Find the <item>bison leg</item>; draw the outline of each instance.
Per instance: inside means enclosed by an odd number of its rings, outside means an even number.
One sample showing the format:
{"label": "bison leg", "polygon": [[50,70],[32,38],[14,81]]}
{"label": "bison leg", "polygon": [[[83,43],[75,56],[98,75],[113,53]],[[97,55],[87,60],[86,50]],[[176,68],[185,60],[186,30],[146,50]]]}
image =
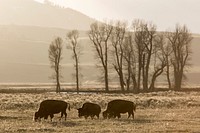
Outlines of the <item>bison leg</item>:
{"label": "bison leg", "polygon": [[44,118],[46,121],[48,119],[48,115],[45,115]]}
{"label": "bison leg", "polygon": [[61,112],[61,116],[59,120],[60,122],[63,116],[63,112]]}
{"label": "bison leg", "polygon": [[96,114],[96,115],[99,120],[99,114]]}
{"label": "bison leg", "polygon": [[65,111],[61,112],[61,116],[60,121],[63,116],[64,113],[65,117],[65,122],[66,120],[67,114]]}
{"label": "bison leg", "polygon": [[130,118],[131,114],[132,113],[128,112],[128,118]]}
{"label": "bison leg", "polygon": [[132,115],[133,120],[134,118],[134,112],[132,111],[130,112],[128,112],[128,118]]}
{"label": "bison leg", "polygon": [[67,114],[66,112],[62,112],[61,115],[61,119],[64,113],[65,116],[65,120],[66,122]]}
{"label": "bison leg", "polygon": [[54,116],[53,114],[50,114],[51,121],[51,123]]}
{"label": "bison leg", "polygon": [[111,118],[115,118],[116,116],[113,112],[109,112],[108,115],[109,120]]}
{"label": "bison leg", "polygon": [[65,120],[66,122],[67,115],[66,111],[64,114],[65,116]]}
{"label": "bison leg", "polygon": [[85,117],[86,120],[88,117],[88,115],[83,116]]}
{"label": "bison leg", "polygon": [[118,119],[122,117],[121,116],[119,112],[115,117],[116,117],[117,115]]}
{"label": "bison leg", "polygon": [[109,113],[109,118],[116,118],[116,117],[120,118],[120,116],[121,118],[120,113],[112,112]]}
{"label": "bison leg", "polygon": [[94,120],[94,116],[96,115],[90,115],[92,120],[93,118]]}

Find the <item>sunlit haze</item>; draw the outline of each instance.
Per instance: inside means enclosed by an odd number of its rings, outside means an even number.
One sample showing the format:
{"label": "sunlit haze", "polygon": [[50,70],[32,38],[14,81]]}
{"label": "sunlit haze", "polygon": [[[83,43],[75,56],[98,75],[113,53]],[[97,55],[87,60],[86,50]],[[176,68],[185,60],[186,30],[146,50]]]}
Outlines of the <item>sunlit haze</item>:
{"label": "sunlit haze", "polygon": [[[200,10],[200,0],[50,0],[49,4],[48,0],[0,0],[0,79],[0,83],[50,83],[54,81],[49,78],[52,74],[52,70],[49,63],[48,52],[49,46],[53,40],[58,36],[63,38],[63,57],[62,64],[63,82],[74,83],[74,78],[73,73],[75,72],[73,68],[74,61],[71,57],[73,52],[66,48],[67,41],[66,38],[67,33],[71,30],[77,29],[80,33],[80,44],[82,48],[80,60],[81,66],[81,73],[84,78],[80,80],[84,84],[91,84],[98,83],[98,80],[102,72],[96,65],[98,61],[95,55],[96,53],[91,41],[88,36],[87,32],[90,28],[91,24],[97,20],[104,21],[105,19],[110,20],[119,20],[131,22],[136,19],[142,19],[146,21],[154,23],[157,27],[157,31],[175,30],[174,29],[177,23],[182,25],[185,24],[192,33],[199,33],[199,34],[192,34],[194,38],[191,45],[192,56],[190,62],[193,66],[187,72],[188,81],[184,84],[200,85],[199,79],[200,75],[200,64],[199,60],[200,54],[200,20],[199,14]],[[112,82],[118,82],[118,77],[115,71],[111,70],[110,73]],[[110,64],[112,67],[112,62]]]}
{"label": "sunlit haze", "polygon": [[[192,32],[196,33],[200,33],[200,25],[199,27],[200,21],[199,13],[200,11],[200,1],[198,0],[50,0],[54,3],[64,7],[69,7],[79,11],[91,17],[99,20],[110,19],[117,19],[131,21],[136,18],[143,19],[149,21],[151,21],[157,25],[159,30],[165,30],[169,28],[173,28],[176,23],[182,24],[186,24],[191,30]],[[44,1],[42,0],[36,0],[42,2]]]}

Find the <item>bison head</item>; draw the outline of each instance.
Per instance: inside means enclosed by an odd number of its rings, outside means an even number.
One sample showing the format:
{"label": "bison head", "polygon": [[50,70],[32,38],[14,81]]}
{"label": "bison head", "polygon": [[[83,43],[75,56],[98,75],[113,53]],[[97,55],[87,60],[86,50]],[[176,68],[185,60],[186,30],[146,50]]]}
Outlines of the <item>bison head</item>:
{"label": "bison head", "polygon": [[37,112],[35,112],[34,119],[34,121],[37,121],[39,117],[39,113]]}
{"label": "bison head", "polygon": [[116,116],[114,112],[109,112],[108,114],[107,112],[107,116],[110,120],[110,118],[115,118]]}
{"label": "bison head", "polygon": [[108,119],[117,117],[114,115],[114,112],[106,111],[104,111],[103,114],[103,118],[105,119],[109,118]]}
{"label": "bison head", "polygon": [[108,113],[109,112],[105,111],[103,113],[103,118],[106,119],[108,118]]}
{"label": "bison head", "polygon": [[84,112],[83,108],[76,109],[78,110],[78,115],[79,117],[84,116]]}

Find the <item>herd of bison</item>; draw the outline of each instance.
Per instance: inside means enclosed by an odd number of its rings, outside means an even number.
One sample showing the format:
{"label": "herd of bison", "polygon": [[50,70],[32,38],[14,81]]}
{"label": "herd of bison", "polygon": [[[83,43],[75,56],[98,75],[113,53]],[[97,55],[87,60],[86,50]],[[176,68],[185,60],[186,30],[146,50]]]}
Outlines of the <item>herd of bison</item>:
{"label": "herd of bison", "polygon": [[[49,115],[51,120],[51,122],[54,115],[54,114],[61,113],[61,118],[62,118],[64,114],[65,118],[66,121],[67,116],[66,110],[68,109],[70,112],[70,104],[64,101],[58,100],[45,100],[40,103],[39,111],[35,112],[34,119],[36,121],[42,119],[40,118],[48,119]],[[108,103],[107,108],[102,114],[104,119],[109,118],[119,118],[121,117],[120,113],[128,113],[128,118],[132,115],[133,120],[134,118],[134,111],[136,111],[136,104],[130,101],[117,99],[118,100],[113,100]],[[101,107],[98,104],[87,102],[83,104],[82,108],[77,109],[78,111],[78,116],[80,117],[84,116],[86,120],[90,116],[92,120],[95,116],[98,118],[101,111]]]}

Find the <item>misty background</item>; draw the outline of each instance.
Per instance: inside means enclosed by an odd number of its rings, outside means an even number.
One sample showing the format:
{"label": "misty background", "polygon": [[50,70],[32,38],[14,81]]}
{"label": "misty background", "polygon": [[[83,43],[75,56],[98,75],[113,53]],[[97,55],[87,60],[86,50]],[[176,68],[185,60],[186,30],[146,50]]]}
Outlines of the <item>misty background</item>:
{"label": "misty background", "polygon": [[[61,7],[43,3],[37,2],[33,0],[0,0],[0,83],[50,83],[53,81],[48,78],[53,73],[50,68],[48,56],[48,49],[51,42],[55,37],[60,36],[65,40],[67,32],[73,29],[79,30],[80,34],[80,38],[79,42],[82,47],[82,55],[80,59],[82,78],[82,84],[90,83],[91,84],[98,82],[98,75],[102,73],[95,65],[97,61],[94,58],[94,50],[86,32],[90,29],[90,24],[95,21],[103,18],[103,14],[96,17],[89,13],[85,15],[80,12],[82,10],[85,14],[84,8],[79,8],[79,11],[74,10],[79,7],[74,7],[75,9]],[[156,5],[149,4],[149,11],[152,11],[153,7],[158,7],[153,12],[152,16],[156,18],[154,23],[163,30],[168,28],[168,26],[172,26],[178,22],[185,22],[193,34],[192,49],[193,52],[191,62],[192,66],[188,72],[187,71],[188,81],[184,84],[193,86],[196,85],[200,85],[199,79],[200,75],[200,61],[199,63],[200,51],[200,30],[198,25],[200,22],[197,17],[198,10],[197,9],[197,1],[192,0],[191,4],[196,5],[184,15],[183,10],[190,5],[184,0],[181,9],[178,4],[167,6],[159,10],[163,10],[162,15],[157,14],[159,6],[159,4],[165,4],[156,0],[154,2],[158,2]],[[74,72],[73,65],[73,61],[71,58],[71,51],[66,49],[66,42],[64,42],[64,47],[62,65],[62,73],[63,77],[62,82],[69,83],[75,82],[71,74]],[[151,18],[143,12],[141,10],[147,6],[149,2],[146,5],[144,0],[143,5],[137,0],[135,6],[130,6],[133,3],[129,0],[126,0],[124,7],[128,7],[125,13],[127,17],[133,16],[132,19],[136,18],[140,18],[139,14],[140,13],[141,17],[146,15],[147,19],[151,20]],[[115,11],[116,8],[120,8],[120,0],[115,8],[110,8],[110,12],[108,10],[112,5],[111,0],[105,7],[105,11],[102,7],[102,11],[107,13],[113,12],[121,16],[125,15]],[[166,16],[167,15],[165,11],[170,10],[169,14],[172,14],[177,6],[177,13],[182,12],[184,16],[180,16],[175,19],[172,15],[170,21]],[[139,13],[129,11],[132,7],[137,9]],[[193,21],[189,23],[184,20],[188,19]],[[100,13],[94,10],[93,13]],[[88,1],[85,6],[89,6]],[[118,19],[114,15],[113,19]],[[122,20],[126,18],[118,18]],[[100,7],[103,5],[99,3]],[[166,22],[170,24],[165,25]],[[129,7],[125,6],[129,4]],[[164,23],[160,22],[162,20]]]}

